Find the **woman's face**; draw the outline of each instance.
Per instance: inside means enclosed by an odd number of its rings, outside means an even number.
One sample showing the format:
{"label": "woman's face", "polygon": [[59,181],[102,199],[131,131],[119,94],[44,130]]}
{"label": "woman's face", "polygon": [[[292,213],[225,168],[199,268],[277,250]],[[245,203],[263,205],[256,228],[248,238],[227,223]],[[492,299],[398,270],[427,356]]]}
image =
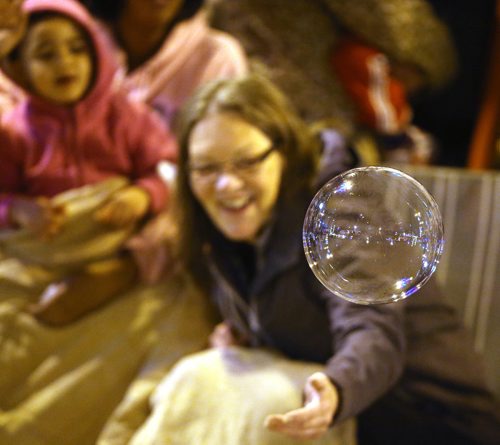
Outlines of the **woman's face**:
{"label": "woman's face", "polygon": [[135,17],[137,21],[146,24],[148,23],[152,25],[159,24],[168,24],[174,19],[180,10],[183,4],[183,0],[127,0],[125,6],[125,13],[130,17]]}
{"label": "woman's face", "polygon": [[284,159],[281,153],[277,151],[272,142],[264,133],[235,114],[223,112],[209,115],[199,122],[191,133],[189,141],[188,164],[190,184],[194,194],[216,227],[230,240],[253,243],[261,230],[269,219],[278,197],[284,165]]}

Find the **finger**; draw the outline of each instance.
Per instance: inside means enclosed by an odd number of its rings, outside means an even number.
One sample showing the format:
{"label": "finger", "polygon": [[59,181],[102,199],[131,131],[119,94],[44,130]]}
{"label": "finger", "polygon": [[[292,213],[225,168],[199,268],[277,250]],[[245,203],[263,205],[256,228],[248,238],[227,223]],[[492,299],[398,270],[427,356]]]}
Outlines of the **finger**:
{"label": "finger", "polygon": [[128,206],[118,202],[113,204],[111,214],[109,220],[110,224],[112,224],[118,227],[122,227],[133,224],[138,218],[138,216],[134,209]]}
{"label": "finger", "polygon": [[44,236],[50,239],[51,238],[52,238],[60,232],[61,224],[55,222],[51,222],[47,227],[45,231]]}
{"label": "finger", "polygon": [[59,233],[62,225],[62,221],[56,218],[51,217],[51,215],[47,215],[46,219],[41,224],[38,229],[39,236],[43,240],[49,240]]}
{"label": "finger", "polygon": [[109,223],[116,227],[123,227],[129,224],[132,220],[130,213],[125,209],[123,208],[117,208],[112,214],[110,218]]}
{"label": "finger", "polygon": [[330,383],[328,379],[325,374],[317,372],[318,373],[315,373],[309,377],[308,381],[313,389],[320,393],[327,391],[330,389]]}
{"label": "finger", "polygon": [[289,412],[284,414],[283,417],[284,424],[288,427],[295,428],[307,428],[316,427],[324,425],[328,425],[329,421],[327,414],[320,406],[313,406],[315,407],[306,406]]}
{"label": "finger", "polygon": [[328,424],[324,423],[309,427],[299,426],[288,423],[285,415],[270,415],[265,419],[264,426],[271,431],[286,435],[296,439],[312,439],[319,438],[328,431]]}
{"label": "finger", "polygon": [[296,440],[313,440],[321,438],[325,434],[329,431],[325,428],[318,429],[314,428],[310,429],[288,430],[280,433]]}
{"label": "finger", "polygon": [[274,414],[272,415],[268,415],[265,420],[264,423],[265,428],[269,429],[272,431],[281,431],[286,425],[285,418],[284,420],[284,415]]}
{"label": "finger", "polygon": [[116,226],[121,225],[124,218],[122,215],[123,214],[123,210],[117,202],[113,201],[106,204],[99,209],[95,212],[94,216],[97,221],[102,223]]}
{"label": "finger", "polygon": [[53,214],[54,215],[58,217],[65,217],[66,215],[66,206],[62,205],[55,205],[51,207],[51,211]]}
{"label": "finger", "polygon": [[99,222],[103,223],[107,223],[109,220],[111,212],[110,205],[106,204],[95,211],[94,215],[94,219]]}
{"label": "finger", "polygon": [[267,420],[271,428],[277,428],[281,430],[289,428],[307,428],[319,425],[322,422],[318,420],[321,414],[318,410],[310,408],[299,408],[301,409],[294,410],[284,414],[277,414],[268,416]]}

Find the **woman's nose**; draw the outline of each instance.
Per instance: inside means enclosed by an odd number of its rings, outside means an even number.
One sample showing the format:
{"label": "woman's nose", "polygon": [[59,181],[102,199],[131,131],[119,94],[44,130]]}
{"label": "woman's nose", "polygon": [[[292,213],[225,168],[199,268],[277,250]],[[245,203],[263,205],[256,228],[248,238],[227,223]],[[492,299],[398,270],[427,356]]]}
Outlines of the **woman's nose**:
{"label": "woman's nose", "polygon": [[222,171],[218,176],[215,183],[216,190],[233,190],[241,188],[244,184],[244,181],[236,174],[231,171]]}

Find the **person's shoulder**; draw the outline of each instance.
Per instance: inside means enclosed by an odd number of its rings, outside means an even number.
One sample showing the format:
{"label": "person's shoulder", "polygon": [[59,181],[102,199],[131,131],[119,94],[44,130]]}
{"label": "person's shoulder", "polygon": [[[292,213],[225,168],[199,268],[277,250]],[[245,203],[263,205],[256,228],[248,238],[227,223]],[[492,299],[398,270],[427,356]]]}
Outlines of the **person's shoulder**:
{"label": "person's shoulder", "polygon": [[184,23],[184,32],[197,32],[199,38],[198,45],[204,48],[214,56],[228,60],[237,62],[246,69],[246,56],[243,47],[237,39],[228,33],[214,28],[210,25],[206,11],[201,11],[196,16]]}

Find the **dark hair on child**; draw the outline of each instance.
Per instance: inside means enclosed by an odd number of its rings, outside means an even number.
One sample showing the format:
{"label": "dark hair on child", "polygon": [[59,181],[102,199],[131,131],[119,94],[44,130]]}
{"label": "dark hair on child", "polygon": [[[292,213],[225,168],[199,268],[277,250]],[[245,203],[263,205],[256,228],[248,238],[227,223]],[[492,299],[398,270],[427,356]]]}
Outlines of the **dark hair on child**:
{"label": "dark hair on child", "polygon": [[[36,12],[30,15],[28,19],[27,28],[28,29],[32,26],[41,21],[48,19],[61,17],[75,22],[80,29],[84,34],[85,38],[88,43],[92,43],[92,40],[86,29],[76,22],[71,18],[65,15],[55,11],[43,11],[39,12]],[[10,61],[14,61],[18,60],[20,56],[20,52],[23,41],[23,38],[10,52],[6,57]]]}

